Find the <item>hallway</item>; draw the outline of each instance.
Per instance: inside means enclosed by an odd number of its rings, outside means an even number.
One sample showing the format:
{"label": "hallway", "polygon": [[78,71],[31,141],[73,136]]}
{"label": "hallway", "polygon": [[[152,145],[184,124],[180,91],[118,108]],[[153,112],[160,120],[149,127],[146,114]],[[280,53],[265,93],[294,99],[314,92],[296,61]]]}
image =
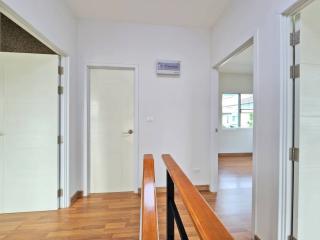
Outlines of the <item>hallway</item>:
{"label": "hallway", "polygon": [[[139,239],[139,229],[140,199],[137,194],[129,193],[115,193],[113,194],[95,194],[87,198],[79,200],[69,209],[47,212],[0,215],[0,239],[7,240],[22,240],[47,239],[66,240],[111,239],[132,240]],[[203,196],[215,210],[226,226],[231,232],[237,240],[250,240],[251,210],[251,158],[220,158],[220,190],[217,195],[206,191],[202,192]],[[158,193],[158,205],[159,217],[160,239],[165,239],[165,193]],[[186,227],[190,239],[198,239],[196,231],[194,229],[186,210],[182,208],[182,203],[178,200],[178,207]]]}

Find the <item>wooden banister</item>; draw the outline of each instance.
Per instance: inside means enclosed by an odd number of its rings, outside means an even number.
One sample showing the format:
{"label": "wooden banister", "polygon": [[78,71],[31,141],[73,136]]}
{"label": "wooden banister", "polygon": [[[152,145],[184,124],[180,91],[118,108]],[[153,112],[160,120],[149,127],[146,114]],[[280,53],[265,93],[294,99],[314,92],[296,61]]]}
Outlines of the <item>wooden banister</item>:
{"label": "wooden banister", "polygon": [[141,240],[158,240],[158,229],[157,212],[156,195],[155,182],[154,161],[153,156],[149,154],[144,156],[143,176],[142,187],[142,198],[141,202],[142,212],[142,221]]}
{"label": "wooden banister", "polygon": [[232,240],[233,238],[211,208],[206,201],[184,173],[170,155],[166,154],[167,155],[161,155],[167,168],[167,171],[180,194],[182,200],[192,219],[196,229],[198,233],[202,240]]}

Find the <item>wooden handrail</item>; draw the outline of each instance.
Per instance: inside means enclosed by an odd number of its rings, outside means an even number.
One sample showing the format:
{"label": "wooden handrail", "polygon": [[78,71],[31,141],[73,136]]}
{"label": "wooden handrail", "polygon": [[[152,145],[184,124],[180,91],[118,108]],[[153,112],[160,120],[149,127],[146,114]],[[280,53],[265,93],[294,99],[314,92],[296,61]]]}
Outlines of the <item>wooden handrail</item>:
{"label": "wooden handrail", "polygon": [[141,202],[142,212],[142,223],[141,240],[158,240],[158,235],[159,237],[158,230],[157,211],[156,194],[155,183],[154,160],[152,155],[146,154],[144,157],[143,175],[142,188],[142,198]]}
{"label": "wooden handrail", "polygon": [[232,240],[233,238],[211,208],[206,201],[184,173],[170,155],[166,154],[161,156],[162,157],[167,168],[167,170],[174,184],[177,188],[180,194],[182,200],[192,219],[196,229],[198,233],[202,240]]}

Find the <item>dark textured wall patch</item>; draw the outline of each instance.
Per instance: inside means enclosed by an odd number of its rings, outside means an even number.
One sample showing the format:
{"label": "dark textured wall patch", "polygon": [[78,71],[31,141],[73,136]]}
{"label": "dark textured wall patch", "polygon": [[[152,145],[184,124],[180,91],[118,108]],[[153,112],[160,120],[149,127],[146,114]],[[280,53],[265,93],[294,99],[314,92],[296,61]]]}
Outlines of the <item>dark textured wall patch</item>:
{"label": "dark textured wall patch", "polygon": [[55,54],[55,52],[53,51],[15,23],[10,19],[4,15],[0,13],[0,51],[5,52],[14,52],[27,53],[50,54]]}

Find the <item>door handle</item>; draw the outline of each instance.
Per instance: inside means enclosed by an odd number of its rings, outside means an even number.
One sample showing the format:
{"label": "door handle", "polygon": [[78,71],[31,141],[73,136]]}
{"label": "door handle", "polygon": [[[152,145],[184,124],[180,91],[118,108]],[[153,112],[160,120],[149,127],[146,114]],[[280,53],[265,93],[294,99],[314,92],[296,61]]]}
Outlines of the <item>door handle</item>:
{"label": "door handle", "polygon": [[135,132],[131,129],[126,132],[123,132],[123,134],[131,135]]}
{"label": "door handle", "polygon": [[0,133],[0,137],[5,136],[4,133]]}

